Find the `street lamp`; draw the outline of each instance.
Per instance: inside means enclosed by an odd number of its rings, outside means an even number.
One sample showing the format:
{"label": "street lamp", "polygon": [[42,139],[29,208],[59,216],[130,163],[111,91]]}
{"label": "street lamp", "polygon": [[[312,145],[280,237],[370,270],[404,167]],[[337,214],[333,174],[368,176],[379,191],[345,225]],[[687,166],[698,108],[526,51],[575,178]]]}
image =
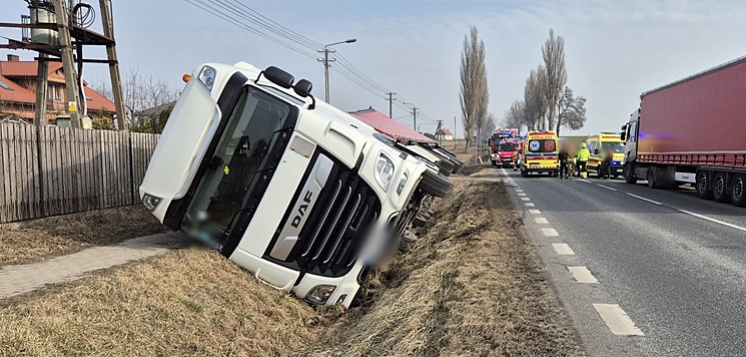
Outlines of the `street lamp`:
{"label": "street lamp", "polygon": [[349,43],[353,43],[358,40],[353,38],[338,42],[332,43],[325,45],[323,49],[317,52],[324,54],[324,58],[318,60],[324,63],[325,73],[325,100],[328,104],[330,101],[329,78],[330,61],[331,62],[335,61],[335,59],[329,59],[329,53],[337,52],[333,49],[328,48],[335,45]]}
{"label": "street lamp", "polygon": [[412,103],[407,102],[403,102],[404,105],[406,105],[412,109],[413,119],[413,128],[417,133],[417,124],[416,126],[417,120],[417,110],[420,108],[418,108]]}

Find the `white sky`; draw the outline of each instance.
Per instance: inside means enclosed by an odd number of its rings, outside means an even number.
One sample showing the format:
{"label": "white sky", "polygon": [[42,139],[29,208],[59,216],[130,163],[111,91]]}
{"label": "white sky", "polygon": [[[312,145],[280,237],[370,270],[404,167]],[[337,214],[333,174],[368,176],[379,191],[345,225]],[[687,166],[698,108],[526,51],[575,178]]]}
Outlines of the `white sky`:
{"label": "white sky", "polygon": [[[615,1],[609,0],[492,1],[484,0],[315,0],[259,1],[239,0],[265,16],[317,42],[328,43],[355,37],[359,42],[338,46],[341,53],[366,75],[420,107],[428,119],[417,120],[422,132],[432,132],[438,119],[444,120],[446,128],[452,128],[454,116],[460,119],[458,70],[462,40],[471,25],[476,25],[486,44],[490,92],[490,111],[501,118],[513,100],[521,98],[526,77],[541,61],[541,48],[550,27],[565,38],[569,85],[576,93],[587,97],[588,123],[578,134],[618,130],[638,104],[638,96],[642,92],[746,54],[746,2],[733,0],[715,1],[674,0],[666,1],[642,0]],[[314,83],[316,96],[323,98],[323,71],[314,59],[302,56],[208,14],[183,1],[113,0],[118,47],[123,75],[131,69],[165,78],[178,87],[180,77],[202,62],[235,62],[243,60],[261,67],[277,65],[291,72],[298,78],[307,78]],[[332,70],[331,103],[345,110],[357,110],[372,106],[382,112],[388,113],[388,102],[341,77]],[[17,22],[26,9],[23,0],[0,0],[0,22]],[[91,65],[84,76],[92,83],[108,80],[106,66]],[[394,117],[410,126],[412,122],[403,106],[394,108]],[[0,36],[20,38],[20,30],[2,29]],[[88,50],[86,56],[103,57],[101,50]],[[34,54],[21,52],[23,59],[32,59]]]}

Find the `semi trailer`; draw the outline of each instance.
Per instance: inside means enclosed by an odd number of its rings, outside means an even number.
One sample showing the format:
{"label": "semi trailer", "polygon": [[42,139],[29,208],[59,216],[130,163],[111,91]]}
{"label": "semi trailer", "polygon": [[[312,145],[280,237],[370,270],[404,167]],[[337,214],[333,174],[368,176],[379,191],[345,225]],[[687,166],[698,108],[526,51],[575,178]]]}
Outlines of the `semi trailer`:
{"label": "semi trailer", "polygon": [[622,127],[622,138],[625,142],[625,162],[623,172],[626,182],[632,184],[642,179],[651,188],[676,186],[682,184],[693,184],[700,198],[725,202],[729,201],[738,206],[746,206],[746,195],[744,189],[746,181],[746,56],[643,93],[640,97],[640,107],[632,113],[629,122]]}

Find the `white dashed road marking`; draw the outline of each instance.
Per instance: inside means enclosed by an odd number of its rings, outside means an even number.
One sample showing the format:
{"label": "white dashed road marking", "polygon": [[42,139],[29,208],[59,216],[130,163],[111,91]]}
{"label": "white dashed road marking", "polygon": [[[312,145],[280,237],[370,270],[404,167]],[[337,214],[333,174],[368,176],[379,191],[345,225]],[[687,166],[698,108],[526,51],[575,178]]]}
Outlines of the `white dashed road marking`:
{"label": "white dashed road marking", "polygon": [[543,228],[542,231],[545,237],[557,237],[559,236],[558,232],[554,229],[550,228]]}
{"label": "white dashed road marking", "polygon": [[568,269],[573,275],[577,283],[584,284],[595,284],[599,283],[598,281],[592,274],[585,266],[569,266]]}
{"label": "white dashed road marking", "polygon": [[655,205],[662,206],[663,204],[659,202],[649,199],[648,199],[644,197],[629,193],[627,193],[628,196],[644,201]]}
{"label": "white dashed road marking", "polygon": [[530,198],[526,197],[521,197],[521,200],[524,201],[530,201]]}
{"label": "white dashed road marking", "polygon": [[746,228],[729,223],[718,220],[702,215],[688,211],[679,209],[680,212],[699,218],[718,224],[739,230],[744,231],[746,231]]}
{"label": "white dashed road marking", "polygon": [[614,188],[599,184],[596,186],[598,186],[605,189],[610,191],[617,192],[618,190]]}
{"label": "white dashed road marking", "polygon": [[536,223],[539,224],[548,224],[548,220],[546,218],[540,217],[536,217],[535,220]]}
{"label": "white dashed road marking", "polygon": [[527,195],[524,193],[520,192],[516,194],[520,197],[524,197]]}
{"label": "white dashed road marking", "polygon": [[539,215],[541,214],[540,210],[532,209],[533,210],[529,210],[529,213],[533,215]]}
{"label": "white dashed road marking", "polygon": [[555,250],[558,255],[575,255],[574,251],[570,248],[568,244],[553,244],[553,246]]}
{"label": "white dashed road marking", "polygon": [[591,184],[591,182],[585,179],[579,179],[579,181],[586,183]]}
{"label": "white dashed road marking", "polygon": [[535,207],[535,205],[536,204],[532,203],[528,202],[530,203],[525,203],[525,206],[528,207]]}
{"label": "white dashed road marking", "polygon": [[637,336],[644,336],[643,332],[637,328],[629,316],[617,304],[592,304],[614,335]]}

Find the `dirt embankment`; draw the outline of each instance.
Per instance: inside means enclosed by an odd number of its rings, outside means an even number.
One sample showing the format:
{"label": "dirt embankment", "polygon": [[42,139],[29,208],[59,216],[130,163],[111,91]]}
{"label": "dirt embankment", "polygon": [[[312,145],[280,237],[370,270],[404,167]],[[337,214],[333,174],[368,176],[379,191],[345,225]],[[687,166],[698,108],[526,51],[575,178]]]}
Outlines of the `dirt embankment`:
{"label": "dirt embankment", "polygon": [[573,330],[545,276],[532,249],[520,229],[521,224],[502,184],[490,182],[457,182],[451,194],[437,206],[435,219],[421,232],[420,239],[410,253],[402,256],[381,275],[380,280],[387,287],[374,301],[373,305],[363,309],[351,311],[325,332],[321,341],[310,349],[309,355],[322,356],[580,356],[584,353]]}
{"label": "dirt embankment", "polygon": [[31,221],[4,225],[0,227],[0,268],[5,265],[31,263],[61,255],[70,254],[93,246],[117,244],[127,239],[163,232],[164,228],[150,213],[140,206],[129,206],[120,208],[77,214],[47,218]]}

